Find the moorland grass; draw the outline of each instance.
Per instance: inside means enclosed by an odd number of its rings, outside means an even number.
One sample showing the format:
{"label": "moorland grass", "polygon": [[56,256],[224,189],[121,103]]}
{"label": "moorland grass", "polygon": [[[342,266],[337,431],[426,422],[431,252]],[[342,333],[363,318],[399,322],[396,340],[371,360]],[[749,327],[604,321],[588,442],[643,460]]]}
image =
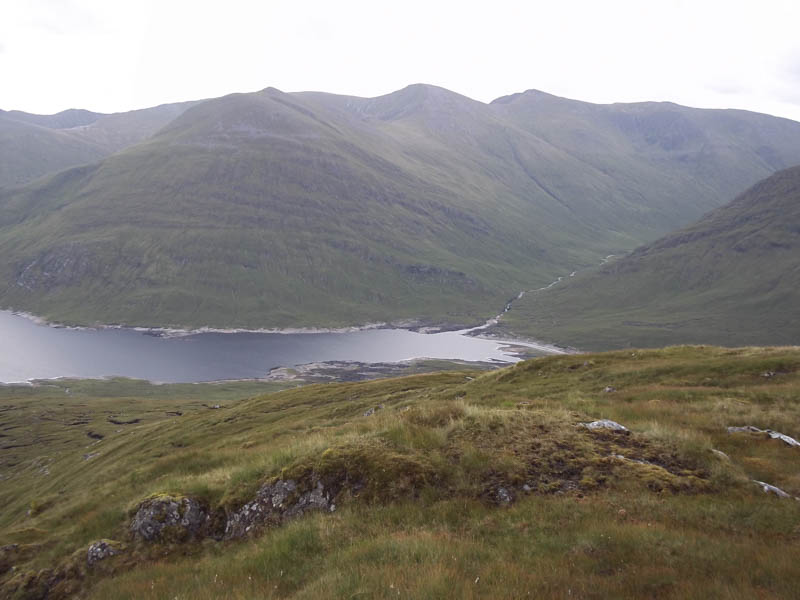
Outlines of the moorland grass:
{"label": "moorland grass", "polygon": [[[73,560],[75,589],[96,598],[444,597],[725,598],[794,597],[800,583],[797,542],[800,502],[764,494],[750,479],[760,479],[800,496],[797,449],[757,434],[727,434],[726,426],[750,424],[800,437],[800,349],[676,347],[667,349],[548,357],[489,372],[438,373],[369,382],[315,385],[225,403],[219,411],[185,402],[184,416],[155,418],[114,429],[98,442],[63,422],[3,466],[3,515],[0,542],[25,545],[13,572],[1,576],[8,591],[29,573]],[[308,515],[244,541],[145,546],[134,544],[96,570],[79,569],[87,544],[102,537],[127,541],[127,520],[140,501],[155,493],[186,494],[230,511],[250,499],[261,484],[277,477],[305,481],[314,474],[341,483],[336,513]],[[35,389],[3,388],[3,407],[6,437],[69,403],[61,396]],[[112,401],[121,409],[142,400],[124,395],[112,399],[115,382],[97,383],[78,403],[87,429]],[[601,418],[615,419],[633,431],[630,435],[590,432],[577,423]],[[500,486],[514,494],[513,503],[497,499]],[[25,396],[28,412],[16,414]],[[364,411],[383,405],[370,417]]]}

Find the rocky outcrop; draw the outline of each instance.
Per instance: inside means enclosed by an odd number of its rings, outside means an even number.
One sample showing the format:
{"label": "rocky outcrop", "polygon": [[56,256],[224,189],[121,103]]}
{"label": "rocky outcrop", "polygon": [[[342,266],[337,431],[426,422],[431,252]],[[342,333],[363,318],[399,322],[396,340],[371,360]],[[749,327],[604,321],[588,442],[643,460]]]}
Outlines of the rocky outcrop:
{"label": "rocky outcrop", "polygon": [[327,489],[320,480],[309,490],[301,491],[296,480],[279,480],[263,485],[257,494],[255,499],[228,515],[224,535],[226,539],[239,538],[249,535],[266,525],[276,524],[314,510],[333,512],[336,507],[334,503],[335,494],[333,490]]}
{"label": "rocky outcrop", "polygon": [[[288,479],[263,484],[253,500],[223,517],[221,511],[213,515],[203,503],[193,498],[158,495],[147,499],[138,506],[129,526],[131,536],[135,541],[154,542],[182,542],[196,540],[207,537],[231,539],[246,537],[267,526],[276,525],[310,511],[320,510],[332,513],[336,507],[334,501],[337,491],[319,480],[314,484]],[[105,557],[105,553],[116,551],[114,547],[101,546],[105,540],[91,545],[90,552],[99,560]]]}
{"label": "rocky outcrop", "polygon": [[133,539],[151,542],[156,541],[179,542],[205,537],[212,533],[212,519],[206,507],[197,500],[187,497],[175,497],[167,495],[158,495],[147,499],[140,504],[134,515],[129,528]]}

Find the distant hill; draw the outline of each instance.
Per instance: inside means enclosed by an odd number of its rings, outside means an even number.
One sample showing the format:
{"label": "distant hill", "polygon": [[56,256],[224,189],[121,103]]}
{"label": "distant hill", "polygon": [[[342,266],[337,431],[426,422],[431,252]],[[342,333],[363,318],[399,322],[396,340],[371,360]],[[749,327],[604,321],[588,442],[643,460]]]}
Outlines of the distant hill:
{"label": "distant hill", "polygon": [[[151,325],[272,327],[346,325],[405,319],[448,324],[475,323],[496,311],[508,298],[578,267],[593,264],[602,255],[626,251],[687,223],[775,169],[800,162],[800,123],[742,111],[709,111],[658,103],[597,106],[531,91],[485,104],[435,86],[413,85],[388,95],[369,99],[312,92],[289,94],[271,89],[146,112],[151,129],[138,126],[136,113],[103,117],[75,131],[86,143],[123,150],[91,166],[84,166],[0,195],[0,303],[72,322],[120,322]],[[102,127],[113,117],[128,124],[131,138],[119,134],[121,125]]]}
{"label": "distant hill", "polygon": [[77,165],[99,160],[108,154],[102,147],[95,143],[79,138],[70,131],[62,131],[42,125],[10,118],[9,113],[0,113],[0,187],[19,185],[29,182],[43,175]]}
{"label": "distant hill", "polygon": [[693,225],[662,238],[600,268],[567,279],[547,291],[527,295],[504,317],[503,328],[589,349],[641,346],[649,347],[680,343],[743,345],[749,344],[800,345],[800,170],[800,166],[779,172],[756,184],[731,203],[711,212]]}
{"label": "distant hill", "polygon": [[69,109],[58,113],[49,115],[43,115],[28,113],[21,111],[0,111],[0,115],[4,115],[16,121],[40,126],[52,129],[66,129],[83,126],[88,126],[104,116],[102,113],[98,113],[82,109]]}
{"label": "distant hill", "polygon": [[193,103],[186,102],[121,113],[104,114],[83,110],[72,109],[52,115],[39,115],[16,111],[0,111],[0,187],[21,185],[44,175],[99,160],[115,152],[146,139],[172,120]]}
{"label": "distant hill", "polygon": [[90,124],[75,131],[75,135],[89,142],[99,144],[109,154],[119,151],[149,138],[189,108],[199,101],[188,101],[179,103],[165,104],[154,107],[117,113],[102,115]]}

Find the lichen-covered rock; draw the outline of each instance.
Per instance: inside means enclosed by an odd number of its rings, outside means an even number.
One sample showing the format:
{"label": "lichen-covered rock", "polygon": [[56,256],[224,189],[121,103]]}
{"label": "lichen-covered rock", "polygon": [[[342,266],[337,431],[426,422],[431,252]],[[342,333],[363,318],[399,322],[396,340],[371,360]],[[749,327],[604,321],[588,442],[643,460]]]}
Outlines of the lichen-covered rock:
{"label": "lichen-covered rock", "polygon": [[103,539],[90,544],[87,551],[87,564],[91,566],[109,557],[119,554],[124,551],[123,545],[119,542],[113,540]]}
{"label": "lichen-covered rock", "polygon": [[150,541],[182,542],[202,537],[208,534],[211,519],[208,512],[200,502],[194,499],[186,497],[176,497],[165,495],[159,495],[147,499],[140,504],[130,524],[130,531],[133,538],[137,540]]}
{"label": "lichen-covered rock", "polygon": [[279,480],[261,486],[256,498],[228,516],[224,537],[228,539],[244,537],[262,526],[269,524],[276,524],[287,519],[299,516],[311,510],[322,510],[331,512],[335,510],[334,497],[330,490],[326,490],[322,482],[318,481],[312,489],[304,492],[299,491],[296,480]]}

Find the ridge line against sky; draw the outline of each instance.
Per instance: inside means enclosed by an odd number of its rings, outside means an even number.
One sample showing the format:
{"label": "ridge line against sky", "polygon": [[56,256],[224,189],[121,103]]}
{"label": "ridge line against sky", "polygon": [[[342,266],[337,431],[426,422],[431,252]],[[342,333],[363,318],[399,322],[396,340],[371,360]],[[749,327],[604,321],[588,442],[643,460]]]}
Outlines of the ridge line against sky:
{"label": "ridge line against sky", "polygon": [[[487,105],[503,98],[530,93],[542,94],[565,100],[600,106],[607,106],[623,104],[634,104],[655,103],[670,104],[684,108],[706,110],[729,110],[751,112],[788,119],[793,121],[800,122],[800,115],[796,118],[782,116],[733,106],[705,107],[690,106],[667,99],[657,100],[594,102],[578,98],[561,96],[546,91],[533,88],[506,93],[486,101],[473,98],[456,90],[449,90],[438,85],[424,82],[418,82],[375,96],[362,96],[354,94],[329,92],[325,90],[315,90],[309,89],[288,91],[279,89],[274,86],[267,86],[257,89],[241,91],[231,91],[214,97],[200,98],[187,98],[176,102],[202,102],[219,98],[229,95],[257,93],[269,89],[288,94],[314,94],[321,93],[336,96],[358,98],[369,100],[392,94],[414,85],[437,87],[480,103]],[[75,106],[49,113],[32,113],[23,109],[10,109],[0,106],[0,111],[18,110],[32,114],[53,115],[73,109],[80,110],[84,108]],[[172,103],[163,103],[156,105],[135,107],[129,110],[144,110],[170,104]],[[100,111],[93,111],[102,114],[114,114]],[[114,111],[120,113],[127,111]]]}
{"label": "ridge line against sky", "polygon": [[738,108],[800,120],[800,37],[794,32],[800,20],[800,3],[786,0],[765,0],[761,2],[667,0],[657,4],[632,0],[540,2],[463,2],[408,0],[401,4],[345,0],[335,3],[310,0],[297,6],[283,0],[248,1],[150,0],[109,2],[102,0],[8,0],[0,26],[0,108],[50,114],[73,107],[113,113],[173,102],[213,97],[272,86],[285,91],[308,90],[372,97],[401,89],[410,82],[425,81],[485,102],[533,87],[560,96],[596,103],[666,101],[701,108]]}

